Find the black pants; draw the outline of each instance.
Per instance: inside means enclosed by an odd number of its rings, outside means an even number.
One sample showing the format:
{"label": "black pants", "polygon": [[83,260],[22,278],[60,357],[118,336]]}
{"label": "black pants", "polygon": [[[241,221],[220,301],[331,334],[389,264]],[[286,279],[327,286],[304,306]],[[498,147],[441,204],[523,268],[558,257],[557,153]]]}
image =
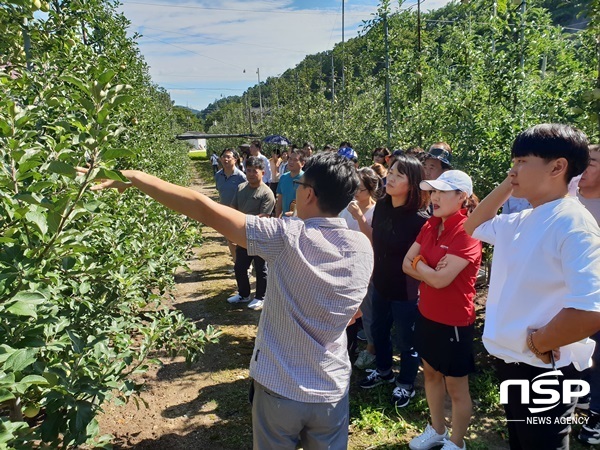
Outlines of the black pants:
{"label": "black pants", "polygon": [[347,347],[350,358],[352,358],[356,352],[358,347],[358,340],[357,335],[362,326],[362,319],[358,318],[352,325],[348,325],[346,329],[347,341]]}
{"label": "black pants", "polygon": [[257,256],[249,256],[246,249],[240,246],[236,246],[236,261],[234,267],[235,274],[239,295],[243,297],[248,297],[250,294],[250,283],[248,275],[248,272],[253,260],[256,274],[256,287],[255,298],[264,299],[267,285],[267,271],[266,262],[261,258]]}
{"label": "black pants", "polygon": [[[562,380],[575,380],[581,378],[581,373],[571,365],[560,369],[564,375],[558,378],[561,384],[552,388],[560,392],[561,398],[558,404],[550,410],[538,413],[531,413],[528,408],[532,407],[551,406],[531,403],[523,404],[521,396],[521,389],[517,386],[513,386],[508,389],[508,404],[504,404],[509,434],[509,443],[511,450],[556,450],[569,449],[569,434],[571,427],[568,422],[572,417],[577,399],[572,399],[571,403],[562,404]],[[550,371],[551,369],[535,367],[522,363],[507,363],[497,358],[497,373],[501,383],[506,380],[527,380],[531,381],[537,376]],[[530,400],[536,399],[536,394],[530,390]],[[539,398],[549,398],[545,394]],[[547,380],[553,377],[542,377]]]}

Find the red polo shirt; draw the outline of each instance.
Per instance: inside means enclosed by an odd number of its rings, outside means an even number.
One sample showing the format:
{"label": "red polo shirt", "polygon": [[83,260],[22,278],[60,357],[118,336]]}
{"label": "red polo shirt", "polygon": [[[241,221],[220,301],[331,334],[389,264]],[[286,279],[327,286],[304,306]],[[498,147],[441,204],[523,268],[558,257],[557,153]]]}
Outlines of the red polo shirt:
{"label": "red polo shirt", "polygon": [[438,289],[428,286],[424,281],[420,285],[420,291],[419,310],[424,317],[436,322],[452,326],[466,326],[472,324],[475,320],[475,313],[473,301],[475,294],[475,285],[481,261],[482,246],[480,241],[469,236],[463,228],[463,224],[466,220],[466,210],[462,210],[447,219],[444,223],[444,229],[438,238],[438,228],[442,219],[438,217],[431,217],[422,228],[416,240],[421,246],[420,254],[424,257],[430,267],[435,268],[440,259],[447,254],[455,255],[468,261],[469,263],[448,286]]}

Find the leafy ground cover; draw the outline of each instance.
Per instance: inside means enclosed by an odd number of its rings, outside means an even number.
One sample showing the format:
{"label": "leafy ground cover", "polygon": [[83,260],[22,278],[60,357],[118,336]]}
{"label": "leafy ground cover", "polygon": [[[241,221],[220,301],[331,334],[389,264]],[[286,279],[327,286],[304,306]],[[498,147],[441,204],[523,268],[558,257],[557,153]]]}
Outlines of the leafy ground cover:
{"label": "leafy ground cover", "polygon": [[[113,434],[115,447],[119,449],[205,449],[240,450],[252,448],[250,407],[247,400],[248,366],[260,314],[241,306],[229,305],[225,299],[235,291],[234,276],[227,271],[233,267],[224,240],[214,230],[204,227],[202,231],[204,242],[189,262],[189,270],[180,270],[176,277],[177,285],[173,305],[202,328],[204,323],[210,323],[222,331],[219,344],[206,347],[204,355],[193,365],[187,366],[182,358],[160,357],[164,365],[143,375],[147,388],[142,394],[139,408],[133,403],[123,406],[107,406],[99,420],[102,432]],[[417,379],[418,394],[406,409],[396,410],[390,402],[391,387],[383,386],[366,391],[357,387],[357,383],[366,373],[357,369],[352,375],[350,449],[406,449],[408,441],[424,427],[428,419],[428,410],[424,395],[422,372]],[[476,299],[478,313],[477,372],[471,379],[471,392],[474,402],[474,418],[467,437],[467,448],[481,450],[499,450],[508,448],[502,411],[499,402],[498,385],[491,362],[481,343],[484,306],[487,290],[481,288]],[[194,163],[199,176],[192,188],[216,197],[209,160]],[[573,439],[571,449],[585,448]],[[450,417],[449,402],[445,416]]]}

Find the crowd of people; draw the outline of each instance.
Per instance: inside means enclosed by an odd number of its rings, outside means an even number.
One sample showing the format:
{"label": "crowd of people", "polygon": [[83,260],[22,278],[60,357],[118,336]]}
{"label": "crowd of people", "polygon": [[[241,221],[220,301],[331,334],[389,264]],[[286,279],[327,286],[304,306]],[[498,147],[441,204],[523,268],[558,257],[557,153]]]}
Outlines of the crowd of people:
{"label": "crowd of people", "polygon": [[[414,381],[421,366],[431,423],[408,444],[411,449],[463,449],[472,411],[468,376],[475,371],[475,287],[482,258],[482,241],[494,246],[483,336],[484,347],[494,357],[500,382],[533,379],[551,374],[561,394],[583,377],[592,391],[588,419],[579,436],[584,442],[600,444],[600,350],[593,345],[600,337],[600,196],[600,145],[590,145],[585,134],[567,124],[540,124],[518,134],[511,149],[512,166],[504,180],[480,203],[469,175],[453,166],[451,146],[435,141],[426,151],[417,147],[393,151],[380,146],[371,152],[372,163],[359,169],[358,153],[348,141],[317,151],[311,142],[273,152],[269,159],[262,153],[261,142],[222,150],[215,175],[219,203],[192,190],[169,183],[139,171],[122,171],[129,183],[105,180],[91,189],[135,187],[170,208],[214,228],[225,236],[231,248],[238,293],[227,300],[231,303],[248,303],[250,308],[262,311],[250,367],[254,449],[345,449],[348,445],[350,362],[365,372],[357,387],[367,390],[380,385],[395,385],[389,394],[396,408],[406,407],[417,394]],[[570,417],[586,392],[576,392],[543,411],[548,420],[531,420],[530,395],[517,387],[509,389],[505,409],[511,449],[561,449],[569,447]],[[253,262],[256,278],[256,292],[252,300],[247,272]],[[447,394],[452,402],[451,426],[447,428],[443,406]],[[357,335],[361,323],[367,347],[357,354]],[[399,355],[398,373],[394,373],[393,354]]]}

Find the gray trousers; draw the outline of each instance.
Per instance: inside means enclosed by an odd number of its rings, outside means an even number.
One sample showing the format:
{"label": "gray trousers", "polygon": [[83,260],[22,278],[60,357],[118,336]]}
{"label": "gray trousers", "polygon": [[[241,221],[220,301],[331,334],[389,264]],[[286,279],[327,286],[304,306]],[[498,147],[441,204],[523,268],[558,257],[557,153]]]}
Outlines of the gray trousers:
{"label": "gray trousers", "polygon": [[255,381],[254,386],[255,391],[252,406],[253,450],[268,450],[272,449],[283,450],[296,450],[298,442],[302,444],[303,450],[346,450],[348,446],[349,402],[348,394],[337,403],[307,403],[295,401],[278,395],[267,389]]}

